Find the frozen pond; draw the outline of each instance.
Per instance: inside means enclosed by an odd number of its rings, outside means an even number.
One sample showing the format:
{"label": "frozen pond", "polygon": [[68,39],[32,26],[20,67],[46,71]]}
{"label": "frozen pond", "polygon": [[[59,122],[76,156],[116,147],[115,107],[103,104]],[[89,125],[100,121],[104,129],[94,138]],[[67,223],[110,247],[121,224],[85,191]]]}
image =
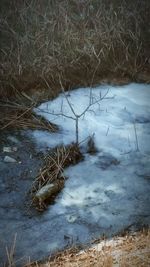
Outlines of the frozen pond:
{"label": "frozen pond", "polygon": [[[150,223],[150,129],[150,85],[136,84],[130,84],[122,87],[102,86],[91,89],[79,89],[71,92],[66,96],[62,93],[58,98],[52,101],[42,104],[36,111],[44,116],[49,120],[58,124],[60,128],[60,132],[51,134],[41,131],[28,132],[27,136],[35,141],[37,152],[63,143],[68,144],[74,141],[76,137],[75,130],[75,121],[77,115],[79,118],[79,142],[81,142],[81,149],[84,154],[84,160],[75,166],[71,166],[65,170],[65,174],[70,178],[66,181],[64,190],[58,196],[54,205],[50,206],[44,213],[39,216],[28,216],[24,214],[18,209],[7,208],[7,212],[3,211],[0,230],[1,238],[3,245],[10,241],[10,237],[17,233],[16,258],[20,258],[24,256],[24,262],[30,255],[32,259],[39,259],[51,253],[68,245],[84,243],[98,237],[103,234],[109,236],[125,229],[137,229]],[[96,148],[96,153],[92,155],[89,152],[89,147],[88,136],[93,136]],[[103,100],[97,101],[104,96]],[[4,253],[4,248],[0,256]]]}

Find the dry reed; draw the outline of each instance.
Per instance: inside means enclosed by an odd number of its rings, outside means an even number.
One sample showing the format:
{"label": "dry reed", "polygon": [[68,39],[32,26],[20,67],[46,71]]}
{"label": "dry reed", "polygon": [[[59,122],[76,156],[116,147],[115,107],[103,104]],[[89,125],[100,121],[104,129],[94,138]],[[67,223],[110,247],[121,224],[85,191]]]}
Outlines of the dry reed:
{"label": "dry reed", "polygon": [[26,1],[1,1],[0,21],[1,41],[0,54],[1,58],[0,81],[0,96],[4,97],[15,94],[21,91],[28,93],[33,90],[37,91],[45,88],[50,97],[55,97],[59,90],[59,76],[61,75],[64,87],[68,89],[79,86],[84,86],[94,84],[103,81],[104,79],[111,80],[117,78],[121,80],[136,80],[149,82],[149,25],[149,16],[150,4],[149,0],[128,0],[124,1],[116,0],[111,1],[105,0],[81,0],[77,1],[73,0],[51,1],[46,0],[42,1],[37,1],[30,0]]}

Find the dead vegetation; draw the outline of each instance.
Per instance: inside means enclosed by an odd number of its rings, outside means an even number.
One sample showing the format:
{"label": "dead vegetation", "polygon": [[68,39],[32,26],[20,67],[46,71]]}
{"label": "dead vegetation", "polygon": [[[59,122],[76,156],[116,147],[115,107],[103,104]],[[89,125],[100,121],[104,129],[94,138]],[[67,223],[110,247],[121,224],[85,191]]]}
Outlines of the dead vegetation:
{"label": "dead vegetation", "polygon": [[34,129],[47,130],[51,132],[55,132],[58,130],[58,126],[48,121],[41,116],[40,116],[33,112],[34,104],[29,107],[19,103],[3,102],[4,103],[0,103],[0,130],[11,129],[16,129],[14,130],[21,129]]}
{"label": "dead vegetation", "polygon": [[129,234],[124,237],[117,237],[110,240],[106,240],[99,243],[99,244],[95,245],[90,248],[80,252],[75,249],[70,249],[56,255],[48,260],[44,263],[39,263],[29,264],[26,266],[31,267],[35,266],[38,267],[111,267],[115,266],[124,267],[146,267],[150,266],[150,230],[145,230],[135,233],[129,235]]}
{"label": "dead vegetation", "polygon": [[[47,205],[53,202],[55,198],[59,191],[63,188],[66,178],[63,173],[65,167],[78,163],[81,159],[82,161],[83,157],[77,144],[70,144],[72,145],[58,147],[50,151],[45,157],[44,163],[42,169],[40,169],[39,173],[35,180],[35,181],[32,186],[31,192],[33,197],[33,202],[35,205],[39,210],[43,210]],[[50,196],[42,198],[36,198],[36,193],[43,187],[50,184],[54,184],[56,189]]]}
{"label": "dead vegetation", "polygon": [[1,5],[0,18],[1,43],[0,52],[1,59],[0,68],[0,93],[1,97],[7,97],[22,91],[27,93],[40,90],[46,90],[48,97],[54,97],[58,94],[59,88],[59,76],[61,76],[63,84],[66,89],[71,89],[78,86],[85,86],[98,83],[104,81],[110,81],[125,82],[133,80],[149,82],[149,45],[148,41],[149,37],[149,15],[150,5],[149,0],[128,0],[124,1],[116,0],[111,1],[105,0],[95,0],[91,2],[90,0],[70,1],[66,0],[58,1],[35,1],[31,0],[25,1],[9,1],[3,0],[0,4]]}
{"label": "dead vegetation", "polygon": [[[98,241],[99,243],[83,250],[82,251],[77,248],[71,248],[61,252],[49,257],[46,261],[36,262],[32,262],[29,260],[26,264],[22,264],[22,267],[119,267],[150,267],[150,229],[143,229],[143,230],[136,232],[131,233],[124,236],[117,236],[109,240]],[[16,267],[20,260],[15,261],[15,257],[17,236],[15,234],[14,240],[10,248],[6,247],[6,252],[8,260],[3,266],[6,267]]]}

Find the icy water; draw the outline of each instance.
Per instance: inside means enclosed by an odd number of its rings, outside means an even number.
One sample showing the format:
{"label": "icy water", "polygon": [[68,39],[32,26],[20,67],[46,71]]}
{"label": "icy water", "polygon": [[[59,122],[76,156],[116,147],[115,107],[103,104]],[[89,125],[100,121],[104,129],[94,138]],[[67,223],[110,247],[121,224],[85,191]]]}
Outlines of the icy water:
{"label": "icy water", "polygon": [[[67,98],[62,94],[55,100],[42,104],[36,111],[44,116],[48,119],[58,124],[60,128],[60,133],[51,134],[41,131],[27,132],[22,138],[28,140],[28,145],[22,144],[22,148],[26,147],[23,154],[20,144],[20,153],[18,156],[22,157],[23,164],[17,165],[8,164],[3,162],[3,153],[1,156],[1,172],[0,176],[1,182],[0,228],[1,244],[0,257],[2,262],[5,257],[5,246],[10,244],[16,232],[17,234],[16,249],[15,258],[20,260],[17,262],[18,266],[27,261],[30,256],[33,259],[41,259],[46,256],[57,250],[73,244],[84,244],[104,234],[110,236],[119,232],[125,229],[131,230],[138,229],[143,226],[150,224],[150,123],[150,85],[136,84],[131,84],[123,87],[102,86],[95,88],[79,89],[67,94]],[[84,160],[75,166],[71,166],[65,170],[65,174],[68,178],[65,184],[65,188],[58,196],[54,205],[48,207],[46,211],[40,215],[37,214],[32,211],[28,212],[24,206],[26,202],[26,194],[41,162],[39,151],[45,151],[45,149],[53,147],[62,143],[66,144],[75,141],[75,128],[74,113],[80,115],[86,109],[89,104],[89,98],[93,103],[88,110],[79,120],[79,138],[81,149],[84,155]],[[89,153],[88,136],[93,136],[96,148],[96,153],[92,155]],[[107,93],[105,99],[97,102],[100,96],[102,97]],[[7,186],[13,182],[19,188]],[[28,174],[23,176],[23,172],[28,170]],[[73,108],[74,112],[71,109],[67,99]],[[10,136],[12,140],[13,132]],[[27,179],[22,179],[22,177],[27,177]],[[15,139],[19,140],[18,135]]]}

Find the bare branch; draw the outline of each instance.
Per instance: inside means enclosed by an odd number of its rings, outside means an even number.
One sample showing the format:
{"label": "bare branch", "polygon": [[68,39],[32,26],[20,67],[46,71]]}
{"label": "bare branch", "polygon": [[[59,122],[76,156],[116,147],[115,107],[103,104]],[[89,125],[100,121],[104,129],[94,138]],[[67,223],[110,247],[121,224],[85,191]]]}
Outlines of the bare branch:
{"label": "bare branch", "polygon": [[72,112],[75,116],[76,118],[77,115],[74,110],[67,96],[66,96],[64,88],[62,84],[60,76],[59,75],[59,80],[62,92],[63,92],[64,97],[65,97],[68,104]]}
{"label": "bare branch", "polygon": [[105,99],[113,99],[114,97],[115,96],[110,97],[106,97],[109,91],[109,88],[106,93],[105,93],[102,97],[100,93],[100,97],[96,100],[94,102],[90,103],[89,104],[86,108],[79,116],[79,118],[85,114],[89,109],[90,107],[96,104]]}
{"label": "bare branch", "polygon": [[57,116],[61,116],[74,120],[76,120],[74,117],[66,115],[67,114],[61,113],[56,113],[48,111],[43,110],[39,108],[36,108],[36,110],[40,111],[40,112],[52,115]]}

